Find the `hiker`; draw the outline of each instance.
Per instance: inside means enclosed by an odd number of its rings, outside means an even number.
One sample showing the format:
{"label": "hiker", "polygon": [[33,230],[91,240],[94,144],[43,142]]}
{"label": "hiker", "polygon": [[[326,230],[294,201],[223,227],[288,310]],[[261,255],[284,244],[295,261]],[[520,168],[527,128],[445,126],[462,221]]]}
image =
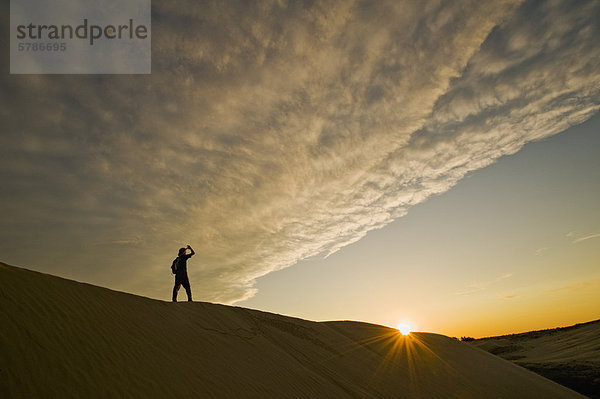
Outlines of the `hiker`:
{"label": "hiker", "polygon": [[[185,288],[189,302],[193,301],[192,300],[192,296],[191,289],[187,272],[187,260],[195,254],[195,252],[190,245],[186,245],[188,247],[179,249],[177,258],[173,262],[172,268],[175,275],[175,284],[173,290],[172,301],[177,303],[177,296],[179,289],[181,285]],[[187,249],[191,251],[189,254],[185,254]]]}

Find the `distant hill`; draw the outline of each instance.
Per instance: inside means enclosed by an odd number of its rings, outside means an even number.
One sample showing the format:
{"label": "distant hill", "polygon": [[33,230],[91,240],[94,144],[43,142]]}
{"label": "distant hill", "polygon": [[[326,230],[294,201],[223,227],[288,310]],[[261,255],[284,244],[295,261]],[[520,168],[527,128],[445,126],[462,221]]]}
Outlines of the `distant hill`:
{"label": "distant hill", "polygon": [[594,399],[600,399],[600,320],[598,320],[567,327],[558,328],[494,337],[484,338],[470,341],[471,344],[544,376]]}
{"label": "distant hill", "polygon": [[580,394],[470,345],[441,335],[420,333],[402,336],[396,330],[381,326],[348,321],[319,323],[241,308],[205,303],[170,303],[137,296],[0,264],[0,398],[362,398],[580,398]]}

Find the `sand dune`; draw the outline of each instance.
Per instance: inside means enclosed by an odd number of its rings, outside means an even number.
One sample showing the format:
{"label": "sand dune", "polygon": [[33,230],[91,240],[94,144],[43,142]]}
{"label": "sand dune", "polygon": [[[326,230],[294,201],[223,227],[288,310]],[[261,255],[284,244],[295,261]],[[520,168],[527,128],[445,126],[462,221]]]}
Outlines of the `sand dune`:
{"label": "sand dune", "polygon": [[241,308],[205,303],[167,303],[0,264],[0,309],[2,320],[0,331],[0,396],[4,398],[107,398],[111,397],[152,398],[238,398],[242,397],[267,398],[575,398],[582,396],[553,382],[468,344],[437,334],[415,333],[405,337],[390,328],[358,322],[314,322]]}
{"label": "sand dune", "polygon": [[600,397],[600,319],[592,322],[584,323],[568,327],[479,339],[471,342],[471,344],[518,364],[595,399]]}

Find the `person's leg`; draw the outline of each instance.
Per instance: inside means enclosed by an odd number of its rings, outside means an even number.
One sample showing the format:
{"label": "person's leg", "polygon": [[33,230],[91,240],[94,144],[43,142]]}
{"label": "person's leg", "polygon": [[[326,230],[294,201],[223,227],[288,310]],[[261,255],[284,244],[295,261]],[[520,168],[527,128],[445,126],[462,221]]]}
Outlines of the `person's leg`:
{"label": "person's leg", "polygon": [[173,289],[172,300],[173,302],[177,302],[177,297],[178,291],[181,285],[181,283],[177,281],[176,281]]}
{"label": "person's leg", "polygon": [[181,283],[185,289],[189,301],[191,302],[192,300],[191,286],[190,285],[188,276],[186,275],[182,282]]}

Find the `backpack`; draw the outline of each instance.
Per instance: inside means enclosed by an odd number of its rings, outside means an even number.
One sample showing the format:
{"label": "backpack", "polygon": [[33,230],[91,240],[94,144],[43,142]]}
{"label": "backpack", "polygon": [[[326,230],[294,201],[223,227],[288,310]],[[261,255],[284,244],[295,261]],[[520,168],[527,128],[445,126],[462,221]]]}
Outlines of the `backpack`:
{"label": "backpack", "polygon": [[176,274],[177,272],[177,264],[178,258],[175,258],[171,266],[172,274]]}

